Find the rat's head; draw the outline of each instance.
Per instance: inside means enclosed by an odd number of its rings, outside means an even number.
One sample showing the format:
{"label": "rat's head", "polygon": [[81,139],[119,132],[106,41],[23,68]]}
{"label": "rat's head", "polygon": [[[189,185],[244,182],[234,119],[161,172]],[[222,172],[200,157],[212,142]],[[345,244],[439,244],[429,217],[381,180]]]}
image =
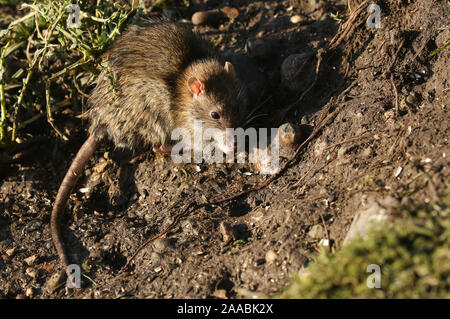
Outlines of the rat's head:
{"label": "rat's head", "polygon": [[[224,139],[227,128],[236,128],[242,126],[247,102],[244,88],[238,79],[233,66],[229,61],[221,65],[217,60],[201,61],[193,66],[187,77],[186,85],[189,96],[189,104],[187,112],[190,120],[194,120],[201,121],[203,130],[210,129],[210,128],[220,130]],[[224,145],[220,145],[223,151],[229,151]]]}

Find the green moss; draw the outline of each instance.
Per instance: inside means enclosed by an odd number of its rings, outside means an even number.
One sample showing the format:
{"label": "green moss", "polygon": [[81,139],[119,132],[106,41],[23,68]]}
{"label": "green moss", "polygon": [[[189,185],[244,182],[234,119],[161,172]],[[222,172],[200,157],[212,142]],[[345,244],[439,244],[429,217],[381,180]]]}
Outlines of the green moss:
{"label": "green moss", "polygon": [[[401,207],[394,213],[402,218],[396,219],[392,224],[378,231],[372,230],[365,239],[357,238],[333,255],[323,250],[308,267],[309,274],[301,278],[294,276],[292,284],[276,297],[287,298],[450,298],[450,187],[442,195],[437,203],[416,205],[408,207]],[[367,267],[372,264],[379,265],[381,270],[381,288],[369,288],[366,282],[372,278],[373,271],[367,272]]]}

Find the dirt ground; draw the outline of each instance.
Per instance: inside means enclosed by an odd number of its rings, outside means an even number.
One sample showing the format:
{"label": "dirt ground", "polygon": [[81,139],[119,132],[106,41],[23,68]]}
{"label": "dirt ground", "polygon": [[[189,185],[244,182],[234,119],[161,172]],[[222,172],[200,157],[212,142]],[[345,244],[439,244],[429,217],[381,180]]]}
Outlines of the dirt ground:
{"label": "dirt ground", "polygon": [[[131,153],[114,149],[106,142],[93,156],[69,203],[63,228],[64,240],[71,260],[83,266],[82,289],[48,288],[50,279],[61,268],[51,238],[49,226],[51,208],[59,185],[74,155],[86,137],[85,123],[61,116],[55,117],[71,136],[67,143],[50,133],[34,140],[26,149],[10,151],[23,156],[17,161],[0,168],[0,296],[10,298],[25,295],[27,289],[33,288],[33,298],[242,298],[253,294],[270,296],[280,291],[317,251],[320,239],[330,239],[332,251],[339,249],[356,212],[375,200],[391,195],[403,201],[414,200],[431,201],[436,193],[444,190],[449,181],[449,49],[429,57],[449,36],[448,22],[449,8],[447,1],[417,0],[381,1],[381,27],[370,29],[365,22],[368,15],[364,9],[354,28],[338,47],[323,57],[316,84],[305,96],[300,105],[286,116],[286,121],[317,127],[329,113],[337,111],[326,125],[302,150],[287,170],[266,187],[220,205],[204,207],[184,216],[172,230],[140,251],[127,271],[119,272],[126,262],[146,239],[164,230],[189,200],[195,199],[200,203],[206,200],[225,197],[264,181],[269,176],[259,175],[253,166],[245,164],[208,165],[198,164],[181,165],[156,158],[151,152]],[[204,26],[194,28],[217,45],[229,57],[236,60],[238,74],[252,84],[253,101],[264,101],[266,110],[272,114],[295,101],[313,80],[316,61],[312,57],[295,88],[288,88],[280,71],[283,60],[291,54],[311,52],[326,45],[339,30],[338,19],[329,14],[347,14],[347,1],[258,1],[242,0],[227,2],[240,11],[235,20],[225,19],[216,27]],[[187,7],[175,7],[164,13],[175,20],[190,19],[195,11],[221,7],[221,1],[206,1]],[[321,237],[313,238],[308,233],[315,224],[322,227]],[[232,227],[225,235],[220,226],[223,221]],[[294,24],[289,19],[298,14],[300,22]],[[358,5],[351,1],[353,11]]]}

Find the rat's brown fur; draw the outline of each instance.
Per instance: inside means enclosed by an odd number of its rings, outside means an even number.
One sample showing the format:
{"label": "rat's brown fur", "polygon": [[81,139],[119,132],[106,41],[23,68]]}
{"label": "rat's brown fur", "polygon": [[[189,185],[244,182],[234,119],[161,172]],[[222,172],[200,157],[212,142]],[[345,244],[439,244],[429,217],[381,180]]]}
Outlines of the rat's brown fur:
{"label": "rat's brown fur", "polygon": [[[90,136],[76,156],[58,192],[52,212],[51,223],[52,236],[60,258],[67,270],[69,262],[62,243],[60,229],[61,218],[68,198],[89,157],[93,152],[103,136],[109,137],[116,146],[139,150],[151,145],[157,148],[171,144],[171,133],[174,128],[181,127],[192,131],[193,120],[202,120],[204,128],[217,128],[222,130],[238,127],[244,119],[246,100],[244,90],[233,71],[224,67],[224,62],[218,53],[210,43],[202,39],[186,27],[178,24],[156,20],[151,20],[131,27],[118,38],[104,56],[107,66],[98,77],[97,84],[88,101],[90,108],[87,114],[90,122]],[[204,89],[199,95],[194,94],[188,83],[193,79],[197,79]],[[212,118],[211,111],[220,114],[220,120]]]}
{"label": "rat's brown fur", "polygon": [[[125,34],[116,41],[106,54],[107,69],[103,71],[99,77],[97,86],[88,101],[92,106],[88,115],[91,122],[90,133],[103,126],[107,128],[108,134],[116,146],[135,149],[143,146],[170,144],[170,135],[173,129],[179,127],[190,128],[190,120],[196,119],[208,122],[205,126],[221,128],[237,127],[242,117],[242,109],[246,103],[242,87],[234,76],[224,71],[224,62],[210,43],[202,39],[187,28],[179,24],[157,21],[151,21],[144,24],[131,26]],[[186,83],[190,77],[195,77],[205,83],[204,103],[196,103]],[[213,105],[221,108],[222,122],[211,121],[208,109]],[[111,84],[117,88],[115,94],[111,90]]]}

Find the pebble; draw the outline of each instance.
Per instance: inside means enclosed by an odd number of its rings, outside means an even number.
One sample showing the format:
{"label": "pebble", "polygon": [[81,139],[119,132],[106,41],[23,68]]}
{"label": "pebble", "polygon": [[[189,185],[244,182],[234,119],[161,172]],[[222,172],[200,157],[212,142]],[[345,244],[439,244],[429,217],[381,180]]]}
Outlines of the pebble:
{"label": "pebble", "polygon": [[223,221],[219,224],[219,231],[222,235],[222,238],[223,240],[226,244],[233,240],[237,239],[236,232],[232,226],[228,223]]}
{"label": "pebble", "polygon": [[387,111],[383,114],[386,120],[386,121],[392,119],[396,118],[395,117],[395,111],[392,109],[391,109]]}
{"label": "pebble", "polygon": [[318,239],[323,238],[324,234],[323,227],[320,225],[314,225],[308,233],[308,236],[314,239]]}
{"label": "pebble", "polygon": [[238,17],[239,15],[239,11],[235,8],[227,6],[226,6],[219,10],[223,13],[230,19],[234,19]]}
{"label": "pebble", "polygon": [[11,257],[15,252],[15,248],[10,248],[12,249],[8,249],[5,251],[8,256]]}
{"label": "pebble", "polygon": [[34,296],[34,290],[31,286],[30,288],[27,288],[25,293],[26,297],[31,298],[35,297]]}
{"label": "pebble", "polygon": [[153,245],[155,251],[161,253],[165,252],[170,249],[170,240],[166,238],[159,238],[157,239],[156,239]]}
{"label": "pebble", "polygon": [[321,239],[319,243],[320,246],[329,247],[330,245],[330,243],[328,239]]}
{"label": "pebble", "polygon": [[37,275],[35,269],[31,267],[28,267],[25,271],[25,273],[29,276],[34,279],[34,277],[35,279]]}
{"label": "pebble", "polygon": [[2,254],[1,256],[3,261],[5,264],[10,262],[11,258],[11,257],[6,254]]}
{"label": "pebble", "polygon": [[417,106],[419,99],[418,94],[414,92],[410,92],[408,96],[407,96],[405,100],[407,104],[407,105],[412,106]]}
{"label": "pebble", "polygon": [[293,91],[299,91],[301,88],[301,83],[300,81],[302,72],[305,66],[309,59],[309,54],[304,52],[304,53],[289,55],[283,62],[281,66],[281,76],[283,84],[287,87]]}
{"label": "pebble", "polygon": [[401,173],[403,169],[402,167],[398,167],[394,174],[394,177],[398,177]]}
{"label": "pebble", "polygon": [[364,158],[368,158],[372,155],[373,151],[372,152],[372,147],[369,146],[363,150],[361,154],[361,157]]}
{"label": "pebble", "polygon": [[307,115],[303,115],[301,118],[301,122],[299,122],[303,125],[308,125],[309,123],[309,116]]}
{"label": "pebble", "polygon": [[296,148],[299,144],[302,139],[303,135],[303,132],[298,125],[291,123],[284,123],[279,127],[279,131],[280,135],[279,135],[281,143],[285,146],[289,148]]}
{"label": "pebble", "polygon": [[153,272],[158,273],[162,271],[162,267],[158,267],[153,270],[155,271]]}
{"label": "pebble", "polygon": [[[256,148],[255,151],[254,155],[256,156],[254,165],[255,169],[260,173],[258,174],[275,174],[278,170],[278,165],[272,165],[277,163],[272,161],[271,160],[271,156],[272,158],[271,151],[272,153],[270,145],[267,149],[262,149]],[[267,211],[270,207],[271,206],[266,206],[265,208]],[[259,152],[263,152],[260,155]]]}
{"label": "pebble", "polygon": [[150,260],[153,266],[157,267],[161,265],[162,256],[161,254],[156,252],[152,252],[151,257],[150,255]]}
{"label": "pebble", "polygon": [[214,297],[221,299],[226,299],[227,295],[226,297],[226,290],[224,289],[216,289],[213,294]]}
{"label": "pebble", "polygon": [[351,241],[359,236],[364,237],[365,235],[371,227],[380,227],[385,226],[388,222],[388,210],[397,206],[398,202],[394,197],[388,196],[386,198],[379,200],[371,202],[364,210],[358,211],[355,215],[352,223],[349,230],[344,238],[343,243],[345,245]]}
{"label": "pebble", "polygon": [[307,0],[309,1],[305,1],[305,6],[308,11],[308,12],[312,12],[318,9],[324,5],[323,0]]}
{"label": "pebble", "polygon": [[290,18],[291,23],[296,24],[302,21],[302,17],[299,15],[295,15]]}
{"label": "pebble", "polygon": [[29,257],[24,259],[25,263],[29,266],[30,266],[34,265],[37,258],[37,256],[35,255],[33,255]]}
{"label": "pebble", "polygon": [[266,252],[265,259],[267,263],[270,263],[274,261],[278,258],[278,256],[275,251],[271,250],[270,250]]}
{"label": "pebble", "polygon": [[193,14],[193,15],[191,19],[193,24],[199,26],[208,25],[213,26],[217,25],[220,17],[219,11],[215,10],[210,10],[208,11],[199,11]]}
{"label": "pebble", "polygon": [[52,293],[62,284],[63,284],[66,277],[66,275],[64,271],[59,271],[61,272],[56,272],[46,281],[45,286],[45,290],[50,293]]}
{"label": "pebble", "polygon": [[337,199],[336,195],[333,194],[331,195],[327,198],[327,200],[330,204],[331,203],[336,201]]}

